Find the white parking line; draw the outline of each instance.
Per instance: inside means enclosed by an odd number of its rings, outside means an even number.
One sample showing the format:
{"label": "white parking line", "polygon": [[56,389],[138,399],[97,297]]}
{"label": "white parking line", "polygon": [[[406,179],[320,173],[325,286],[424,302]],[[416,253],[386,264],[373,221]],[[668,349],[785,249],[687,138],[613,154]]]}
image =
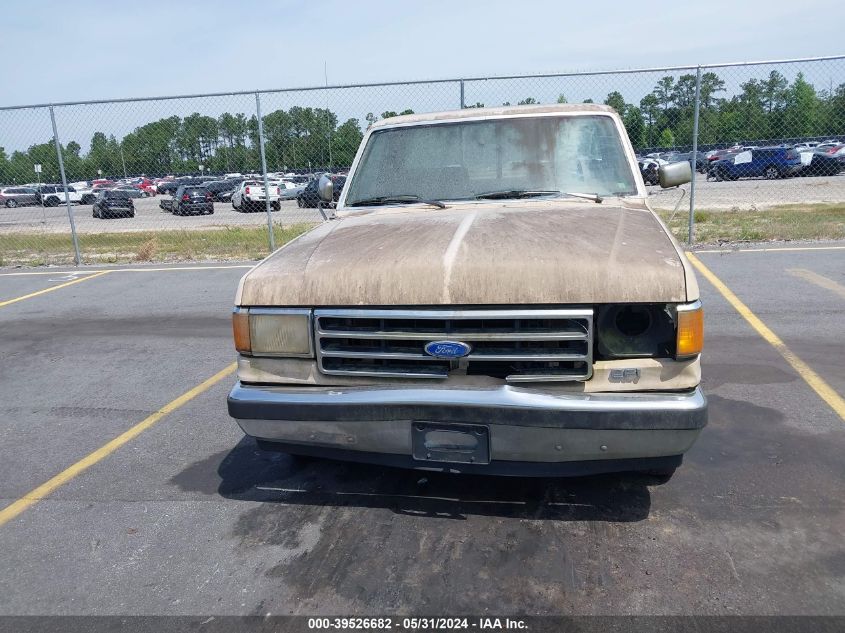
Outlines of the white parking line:
{"label": "white parking line", "polygon": [[836,294],[845,299],[845,287],[833,280],[809,270],[803,269],[787,269],[786,272],[792,275],[803,279],[813,284]]}

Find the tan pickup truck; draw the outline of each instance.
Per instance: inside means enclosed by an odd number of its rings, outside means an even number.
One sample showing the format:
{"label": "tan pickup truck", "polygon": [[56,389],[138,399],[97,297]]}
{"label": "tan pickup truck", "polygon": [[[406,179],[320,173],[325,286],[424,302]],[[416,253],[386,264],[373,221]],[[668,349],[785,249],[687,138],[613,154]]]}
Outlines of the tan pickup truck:
{"label": "tan pickup truck", "polygon": [[[229,413],[264,449],[423,469],[513,475],[570,475],[618,471],[646,471],[666,477],[672,473],[707,422],[706,401],[699,387],[704,318],[695,276],[680,247],[651,209],[632,149],[619,116],[609,107],[590,104],[491,108],[395,117],[375,123],[366,133],[331,218],[279,250],[244,275],[237,291],[233,321],[239,378],[228,399]],[[690,180],[688,163],[661,166],[661,186],[674,186]],[[321,181],[320,197],[332,201],[331,180]]]}

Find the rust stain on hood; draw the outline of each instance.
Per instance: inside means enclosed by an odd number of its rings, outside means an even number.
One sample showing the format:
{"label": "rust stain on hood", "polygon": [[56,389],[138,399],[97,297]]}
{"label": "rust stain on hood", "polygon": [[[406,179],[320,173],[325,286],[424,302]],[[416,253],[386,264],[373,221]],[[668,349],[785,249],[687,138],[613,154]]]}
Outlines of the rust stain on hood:
{"label": "rust stain on hood", "polygon": [[280,250],[248,273],[242,282],[237,302],[244,306],[354,306],[613,303],[618,302],[682,302],[686,300],[684,268],[675,246],[651,212],[645,207],[556,200],[552,202],[456,205],[444,210],[415,207],[383,209],[351,214],[324,224]]}

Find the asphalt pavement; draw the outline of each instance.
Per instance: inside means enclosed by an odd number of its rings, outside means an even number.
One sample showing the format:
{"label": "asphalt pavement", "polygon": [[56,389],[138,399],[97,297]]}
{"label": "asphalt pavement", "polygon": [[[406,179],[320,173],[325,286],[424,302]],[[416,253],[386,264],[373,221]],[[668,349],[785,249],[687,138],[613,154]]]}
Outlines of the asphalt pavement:
{"label": "asphalt pavement", "polygon": [[[269,454],[257,450],[226,414],[225,397],[235,377],[224,373],[234,359],[230,336],[230,311],[238,279],[244,267],[134,267],[97,275],[103,268],[51,271],[0,271],[0,508],[19,503],[23,509],[0,526],[4,571],[0,579],[0,614],[172,615],[295,614],[845,614],[845,420],[711,284],[699,276],[707,315],[703,386],[710,400],[710,422],[673,479],[662,485],[644,476],[620,475],[572,479],[511,479],[440,475]],[[698,258],[798,357],[841,397],[845,392],[845,248],[840,244],[816,244],[809,250],[698,252]],[[65,469],[94,451],[106,451],[89,468],[67,475]],[[162,413],[161,408],[217,374],[216,379]],[[130,435],[139,422],[153,419],[140,433]],[[37,488],[59,476],[57,486]]]}

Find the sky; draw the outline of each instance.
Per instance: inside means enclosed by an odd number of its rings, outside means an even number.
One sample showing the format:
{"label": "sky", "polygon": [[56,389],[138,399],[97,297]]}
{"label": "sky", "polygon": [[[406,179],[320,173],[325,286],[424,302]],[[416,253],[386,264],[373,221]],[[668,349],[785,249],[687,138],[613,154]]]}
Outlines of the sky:
{"label": "sky", "polygon": [[482,1],[322,0],[145,1],[128,3],[101,0],[41,1],[1,0],[3,33],[0,43],[0,74],[4,78],[0,105],[323,85],[326,79],[332,84],[565,71],[598,70],[844,54],[845,1],[839,0],[764,0],[684,2],[614,0],[575,3],[562,0]]}
{"label": "sky", "polygon": [[[481,1],[321,0],[231,1],[153,0],[131,3],[98,0],[42,1],[0,0],[0,74],[3,78],[0,106],[180,95],[381,82],[645,68],[845,54],[845,0],[707,0],[695,2],[613,0],[571,3],[564,0]],[[55,107],[60,142],[76,141],[86,152],[96,130],[120,139],[138,127],[161,118],[198,113],[218,118],[224,112],[253,116],[257,110],[254,95]],[[460,83],[442,83],[261,94],[262,114],[296,106],[328,108],[342,121],[353,118],[365,129],[367,114],[410,109],[420,112],[460,108]],[[569,102],[603,101],[611,91],[620,91],[627,102],[638,103],[665,74],[684,74],[655,71],[649,73],[474,81],[465,82],[465,104],[497,105],[529,98],[552,104],[563,93]],[[745,81],[778,71],[792,81],[799,71],[820,91],[845,83],[845,60],[718,69],[727,89],[719,96],[731,98]],[[53,138],[48,109],[0,110],[0,146],[7,154]]]}

